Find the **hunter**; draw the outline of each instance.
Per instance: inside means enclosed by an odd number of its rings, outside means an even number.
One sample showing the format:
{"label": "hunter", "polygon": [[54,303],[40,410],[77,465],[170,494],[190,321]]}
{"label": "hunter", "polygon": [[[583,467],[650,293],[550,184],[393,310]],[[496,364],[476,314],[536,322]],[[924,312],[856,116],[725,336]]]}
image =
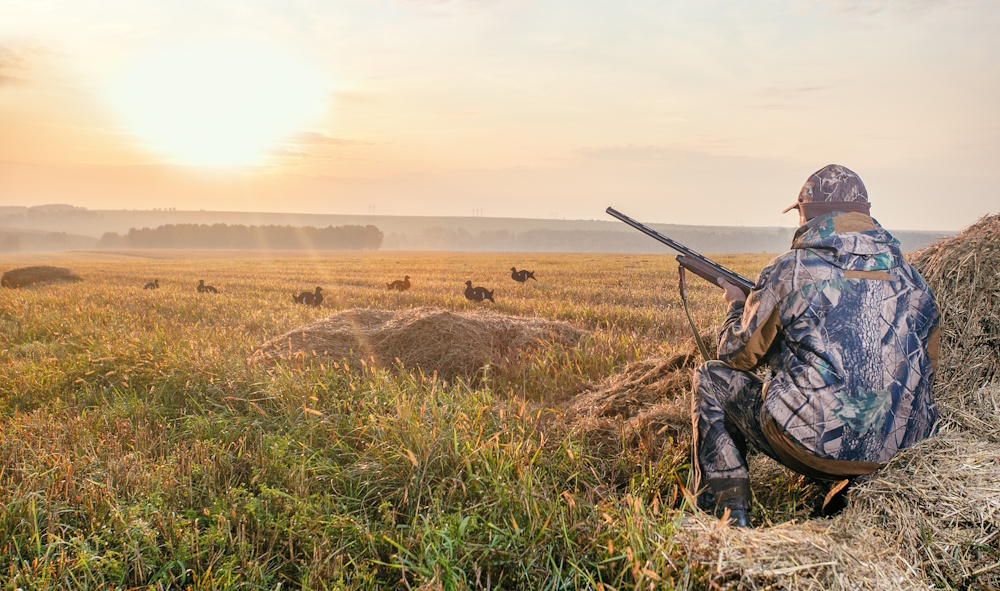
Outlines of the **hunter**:
{"label": "hunter", "polygon": [[746,454],[751,447],[822,485],[827,492],[823,508],[825,514],[844,507],[847,487],[881,467],[898,452],[931,435],[939,415],[931,393],[939,346],[939,314],[929,288],[919,273],[904,260],[898,242],[870,216],[867,190],[856,173],[840,165],[828,165],[810,176],[790,209],[798,209],[800,228],[795,232],[791,250],[769,263],[748,295],[720,278],[728,310],[719,338],[718,361],[709,361],[695,370],[693,416],[696,456],[694,480],[700,508],[722,517],[728,512],[732,525],[747,527],[751,495]]}

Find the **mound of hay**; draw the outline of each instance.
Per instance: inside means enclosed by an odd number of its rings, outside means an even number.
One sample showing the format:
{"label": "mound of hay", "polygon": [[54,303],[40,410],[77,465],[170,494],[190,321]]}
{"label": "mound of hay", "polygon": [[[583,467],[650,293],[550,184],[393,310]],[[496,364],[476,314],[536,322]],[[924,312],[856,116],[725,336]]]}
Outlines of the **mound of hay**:
{"label": "mound of hay", "polygon": [[642,448],[656,457],[665,446],[684,448],[691,444],[691,411],[689,394],[693,369],[702,359],[697,352],[689,352],[666,358],[657,358],[631,363],[624,370],[593,390],[581,393],[568,402],[557,422],[559,426],[577,435],[585,434],[585,440],[599,453],[617,453],[622,446]]}
{"label": "mound of hay", "polygon": [[858,532],[880,539],[933,582],[946,582],[959,588],[1000,589],[1000,448],[1000,444],[982,441],[978,436],[958,429],[946,429],[934,436],[898,454],[888,466],[852,493],[849,507],[839,519],[838,528],[845,532]]}
{"label": "mound of hay", "polygon": [[982,218],[952,238],[942,240],[912,255],[911,264],[920,271],[932,290],[941,314],[941,358],[935,386],[935,395],[945,417],[996,441],[1000,441],[996,426],[1000,423],[996,400],[983,400],[980,391],[981,387],[1000,379],[1000,214]]}
{"label": "mound of hay", "polygon": [[65,268],[49,266],[33,266],[14,269],[6,272],[0,277],[0,285],[9,288],[18,288],[33,285],[39,285],[59,283],[71,283],[81,281],[81,278]]}
{"label": "mound of hay", "polygon": [[460,313],[434,308],[417,308],[399,311],[364,309],[351,309],[288,332],[265,343],[251,355],[251,361],[266,361],[276,359],[293,359],[299,356],[314,356],[337,360],[348,358],[371,360],[379,366],[388,367],[400,364],[407,369],[418,369],[429,375],[433,373],[447,380],[459,377],[469,379],[477,377],[487,364],[501,367],[515,360],[520,352],[533,348],[544,342],[572,345],[582,336],[581,332],[565,322],[556,322],[538,318],[515,317],[494,313]]}
{"label": "mound of hay", "polygon": [[[771,589],[925,589],[936,585],[962,589],[1000,589],[1000,445],[978,439],[974,434],[949,428],[897,455],[885,468],[852,492],[849,508],[837,518],[782,523],[773,527],[746,530],[719,526],[719,521],[702,513],[684,519],[674,541],[688,559],[707,568],[710,581],[722,588]],[[755,495],[762,483],[760,478],[754,478]]]}
{"label": "mound of hay", "polygon": [[672,539],[687,565],[696,564],[704,568],[709,581],[705,587],[715,589],[767,589],[852,590],[863,589],[892,591],[929,588],[920,575],[877,539],[867,536],[865,532],[846,532],[829,521],[811,521],[800,524],[791,522],[764,529],[745,529],[722,526],[720,521],[704,514],[684,518],[679,531]]}

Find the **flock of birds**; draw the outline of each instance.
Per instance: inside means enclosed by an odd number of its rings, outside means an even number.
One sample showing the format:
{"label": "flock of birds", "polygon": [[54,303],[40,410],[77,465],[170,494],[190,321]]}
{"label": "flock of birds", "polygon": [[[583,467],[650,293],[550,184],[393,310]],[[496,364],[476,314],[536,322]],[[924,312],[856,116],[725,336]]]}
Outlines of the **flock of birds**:
{"label": "flock of birds", "polygon": [[[469,300],[475,302],[481,302],[488,300],[494,303],[494,290],[489,290],[481,286],[474,286],[471,280],[465,283],[464,295]],[[303,291],[296,296],[293,292],[292,299],[294,303],[319,307],[323,300],[322,288],[317,286],[314,292]],[[406,275],[402,280],[395,280],[386,284],[388,290],[402,292],[406,291],[411,288],[410,276]],[[537,281],[533,271],[523,270],[517,270],[516,267],[511,267],[511,278],[520,283],[524,283],[529,279]],[[197,293],[220,293],[214,286],[205,284],[204,280],[200,279],[196,287]],[[160,285],[157,278],[143,286],[143,290],[152,290],[159,289]]]}

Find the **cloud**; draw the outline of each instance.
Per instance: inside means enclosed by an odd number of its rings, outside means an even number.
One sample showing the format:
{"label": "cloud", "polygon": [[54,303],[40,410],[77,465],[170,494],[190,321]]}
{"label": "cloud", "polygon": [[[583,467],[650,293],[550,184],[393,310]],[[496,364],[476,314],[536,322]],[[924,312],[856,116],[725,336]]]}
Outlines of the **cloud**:
{"label": "cloud", "polygon": [[20,83],[24,81],[21,75],[26,66],[26,58],[19,52],[7,47],[0,46],[0,86]]}
{"label": "cloud", "polygon": [[268,151],[268,155],[280,159],[289,159],[298,160],[311,159],[315,157],[314,155],[298,149],[285,146],[279,146]]}
{"label": "cloud", "polygon": [[874,16],[886,13],[892,15],[910,15],[914,16],[924,14],[939,8],[961,8],[973,5],[970,0],[880,0],[876,1],[870,0],[826,0],[827,4],[833,7],[836,12],[864,16]]}
{"label": "cloud", "polygon": [[343,147],[361,145],[370,145],[370,142],[332,137],[326,134],[317,132],[301,132],[292,138],[291,143],[303,145],[319,145],[338,146]]}
{"label": "cloud", "polygon": [[618,145],[579,149],[576,153],[588,158],[607,160],[644,161],[664,158],[677,153],[676,149],[657,145],[641,145],[628,144],[624,145]]}
{"label": "cloud", "polygon": [[50,53],[46,49],[35,46],[14,47],[0,45],[0,86],[26,83],[29,78],[29,73],[31,69],[40,58]]}

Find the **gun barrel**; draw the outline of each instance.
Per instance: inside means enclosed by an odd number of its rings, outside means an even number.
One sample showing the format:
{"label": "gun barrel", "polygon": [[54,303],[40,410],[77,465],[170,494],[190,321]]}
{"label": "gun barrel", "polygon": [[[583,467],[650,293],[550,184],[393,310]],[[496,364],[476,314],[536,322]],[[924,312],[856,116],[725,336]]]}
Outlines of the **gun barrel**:
{"label": "gun barrel", "polygon": [[611,207],[607,207],[606,213],[659,241],[679,252],[685,255],[697,258],[704,259],[704,257],[695,251],[681,244],[633,219],[626,215],[619,212]]}
{"label": "gun barrel", "polygon": [[[735,272],[719,264],[676,241],[621,213],[611,207],[607,207],[606,213],[642,232],[682,254],[688,260],[683,260],[678,256],[678,261],[700,276],[714,282],[715,280],[704,275],[706,267],[714,270],[716,275],[724,277],[743,291],[748,294],[754,283]],[[691,260],[696,261],[701,265],[691,264]],[[703,272],[695,271],[695,265]]]}

